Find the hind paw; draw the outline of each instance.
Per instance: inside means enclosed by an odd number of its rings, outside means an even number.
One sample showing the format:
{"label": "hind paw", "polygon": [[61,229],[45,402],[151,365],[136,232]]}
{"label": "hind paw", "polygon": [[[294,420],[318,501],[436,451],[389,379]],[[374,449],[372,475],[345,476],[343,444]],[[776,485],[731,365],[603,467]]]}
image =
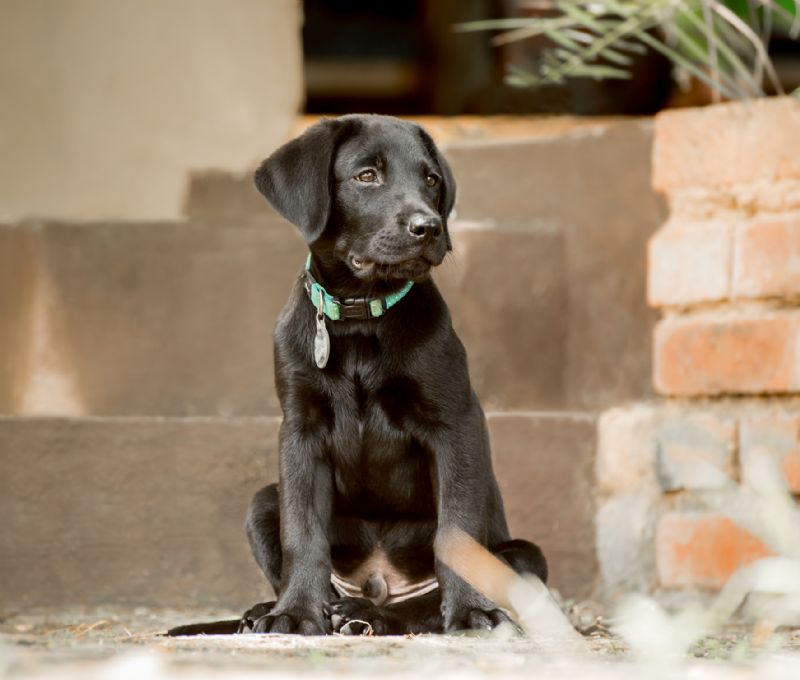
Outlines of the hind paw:
{"label": "hind paw", "polygon": [[336,633],[347,635],[385,635],[388,631],[388,621],[382,609],[366,598],[344,597],[325,606],[325,613],[330,619],[332,630]]}
{"label": "hind paw", "polygon": [[242,615],[237,633],[242,634],[255,632],[255,624],[257,620],[270,613],[276,604],[275,600],[269,602],[257,603]]}

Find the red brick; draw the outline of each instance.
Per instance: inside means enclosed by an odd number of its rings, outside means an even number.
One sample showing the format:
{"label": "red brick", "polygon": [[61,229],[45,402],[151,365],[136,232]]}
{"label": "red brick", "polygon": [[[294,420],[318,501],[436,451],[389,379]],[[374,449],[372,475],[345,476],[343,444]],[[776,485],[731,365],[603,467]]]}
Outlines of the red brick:
{"label": "red brick", "polygon": [[695,223],[670,223],[654,235],[648,246],[648,301],[651,306],[682,305],[702,301],[722,300],[728,298],[730,287],[730,260],[732,227],[728,223],[717,221]]}
{"label": "red brick", "polygon": [[759,219],[741,226],[737,231],[735,241],[734,272],[733,290],[736,297],[790,296],[800,294],[800,214],[792,214],[775,218]]}
{"label": "red brick", "polygon": [[759,474],[757,466],[765,458],[777,465],[783,474],[789,488],[794,493],[800,493],[800,413],[776,413],[744,418],[740,424],[740,453],[743,482],[754,487],[757,483],[755,477]]}
{"label": "red brick", "polygon": [[783,393],[800,391],[800,311],[779,311],[778,312],[713,314],[664,319],[657,326],[654,333],[654,386],[662,394],[681,396],[758,393]]}
{"label": "red brick", "polygon": [[793,493],[800,494],[800,450],[796,449],[783,457],[782,464],[782,469],[786,478],[789,487]]}
{"label": "red brick", "polygon": [[653,165],[654,173],[653,184],[656,189],[667,192],[694,187],[712,187],[800,177],[800,101],[790,96],[692,109],[666,111],[656,116]]}
{"label": "red brick", "polygon": [[656,561],[659,580],[662,586],[669,587],[695,586],[719,589],[737,569],[758,559],[775,554],[759,538],[739,525],[730,517],[709,513],[668,513],[659,520],[656,535]]}

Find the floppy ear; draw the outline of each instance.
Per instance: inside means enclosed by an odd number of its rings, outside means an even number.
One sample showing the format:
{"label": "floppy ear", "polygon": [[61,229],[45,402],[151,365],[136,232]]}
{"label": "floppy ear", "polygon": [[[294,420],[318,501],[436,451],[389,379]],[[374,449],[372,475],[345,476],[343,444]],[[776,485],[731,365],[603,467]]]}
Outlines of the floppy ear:
{"label": "floppy ear", "polygon": [[442,176],[442,181],[438,211],[445,223],[453,208],[455,202],[456,192],[456,185],[451,168],[446,160],[435,144],[430,136],[421,126],[419,130],[425,147],[432,157],[435,162],[438,166]]}
{"label": "floppy ear", "polygon": [[329,219],[333,192],[333,164],[343,125],[339,120],[324,120],[309,128],[304,134],[280,147],[262,163],[255,173],[255,186],[281,215],[297,226],[307,242],[312,243],[322,234]]}

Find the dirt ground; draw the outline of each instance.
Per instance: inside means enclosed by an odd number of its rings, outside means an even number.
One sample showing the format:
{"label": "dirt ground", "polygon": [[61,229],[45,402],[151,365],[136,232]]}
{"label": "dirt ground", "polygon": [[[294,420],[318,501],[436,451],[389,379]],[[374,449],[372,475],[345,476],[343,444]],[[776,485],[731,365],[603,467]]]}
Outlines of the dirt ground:
{"label": "dirt ground", "polygon": [[438,680],[502,677],[591,679],[659,677],[692,677],[730,679],[800,678],[800,630],[784,630],[756,646],[751,627],[732,627],[695,645],[688,654],[670,663],[634,659],[627,646],[602,625],[588,625],[583,640],[584,652],[565,652],[534,638],[522,638],[503,633],[486,636],[346,637],[305,638],[297,636],[200,636],[192,638],[166,638],[162,634],[168,627],[187,622],[234,617],[234,612],[201,610],[185,611],[111,607],[103,609],[19,612],[0,619],[0,678],[82,679],[198,678],[327,678],[383,676],[393,678],[436,676]]}

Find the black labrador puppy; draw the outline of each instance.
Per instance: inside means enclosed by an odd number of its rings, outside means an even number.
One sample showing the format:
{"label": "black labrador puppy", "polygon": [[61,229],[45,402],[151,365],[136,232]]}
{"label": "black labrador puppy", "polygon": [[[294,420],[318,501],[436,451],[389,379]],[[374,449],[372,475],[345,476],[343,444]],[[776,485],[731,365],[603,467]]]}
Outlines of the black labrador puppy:
{"label": "black labrador puppy", "polygon": [[547,566],[541,550],[531,542],[510,539],[501,496],[492,468],[485,418],[469,379],[464,347],[454,332],[447,307],[429,274],[452,248],[446,222],[456,195],[451,170],[428,134],[419,125],[380,115],[350,115],[321,121],[265,159],[256,174],[256,186],[278,212],[298,227],[311,250],[306,266],[278,320],[274,338],[276,383],[284,418],[280,431],[279,482],[259,490],[249,506],[246,528],[254,557],[278,595],[277,601],[256,605],[241,619],[240,632],[322,634],[333,631],[359,633],[367,623],[377,633],[397,634],[492,628],[510,617],[435,558],[435,538],[451,527],[467,533],[516,570],[547,578]]}

